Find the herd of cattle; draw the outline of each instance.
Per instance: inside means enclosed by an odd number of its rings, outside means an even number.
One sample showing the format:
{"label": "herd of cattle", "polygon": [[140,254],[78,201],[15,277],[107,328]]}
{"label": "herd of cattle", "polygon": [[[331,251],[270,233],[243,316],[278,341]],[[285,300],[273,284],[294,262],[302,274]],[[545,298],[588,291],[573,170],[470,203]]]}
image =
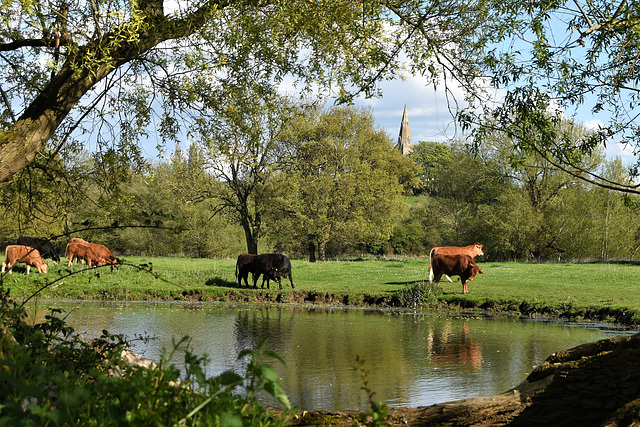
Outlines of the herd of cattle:
{"label": "herd of cattle", "polygon": [[[468,293],[468,281],[473,279],[479,273],[483,273],[474,261],[475,256],[483,255],[483,244],[477,243],[464,247],[435,247],[431,249],[429,256],[429,281],[437,283],[444,276],[451,282],[450,276],[459,276],[463,286],[463,294]],[[262,275],[262,289],[266,281],[267,289],[271,280],[279,282],[279,289],[283,289],[281,279],[288,276],[292,288],[295,288],[292,277],[292,269],[290,259],[285,255],[277,253],[270,253],[261,255],[243,254],[238,256],[235,270],[238,286],[242,286],[242,280],[249,287],[248,276],[252,274],[253,287],[257,288],[257,280]],[[32,266],[42,273],[47,273],[47,265],[43,258],[50,258],[58,263],[60,259],[51,241],[29,237],[20,237],[15,245],[6,246],[4,261],[2,265],[2,274],[8,266],[10,274],[16,262],[26,264],[26,271],[28,275]],[[66,246],[65,255],[68,259],[68,266],[77,261],[86,262],[87,266],[117,265],[119,261],[106,246],[92,243],[79,238],[72,238]]]}
{"label": "herd of cattle", "polygon": [[[483,255],[483,245],[478,243],[464,247],[435,247],[431,249],[429,259],[429,281],[438,283],[443,275],[451,282],[450,276],[459,276],[463,286],[463,294],[468,293],[468,281],[473,279],[479,273],[483,273],[473,260],[477,256]],[[291,263],[288,257],[282,254],[273,253],[261,255],[243,254],[238,255],[235,272],[238,286],[242,286],[242,279],[248,287],[248,274],[252,273],[253,287],[257,289],[257,282],[260,276],[263,275],[262,289],[266,280],[269,289],[269,281],[274,280],[278,282],[279,288],[283,289],[281,282],[281,277],[289,277],[292,288],[295,288],[292,278]]]}
{"label": "herd of cattle", "polygon": [[[47,273],[47,265],[43,258],[48,258],[59,263],[60,258],[52,243],[49,240],[30,237],[20,237],[15,245],[8,245],[5,250],[5,256],[1,271],[3,274],[8,266],[10,274],[15,263],[22,263],[26,264],[26,273],[29,274],[31,266],[35,268],[41,273]],[[71,266],[74,261],[86,262],[88,266],[117,265],[119,261],[106,246],[92,243],[79,238],[72,238],[66,246],[65,256],[68,257],[68,266]]]}

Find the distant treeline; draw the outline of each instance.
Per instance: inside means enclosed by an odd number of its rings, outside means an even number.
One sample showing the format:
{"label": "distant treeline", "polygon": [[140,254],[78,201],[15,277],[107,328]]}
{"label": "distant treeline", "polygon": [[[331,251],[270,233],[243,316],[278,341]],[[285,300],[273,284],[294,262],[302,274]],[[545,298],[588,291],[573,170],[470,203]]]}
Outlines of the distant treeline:
{"label": "distant treeline", "polygon": [[[19,236],[56,237],[53,242],[61,254],[71,236],[106,245],[118,255],[183,256],[219,258],[233,258],[248,251],[249,228],[260,253],[278,251],[295,258],[330,259],[341,256],[380,255],[426,256],[432,246],[485,244],[485,260],[555,260],[578,261],[639,260],[640,241],[640,214],[638,197],[591,185],[550,165],[538,154],[519,152],[499,136],[479,149],[458,141],[447,144],[421,141],[408,158],[398,157],[389,139],[371,130],[373,121],[347,110],[339,113],[358,123],[366,122],[362,132],[370,136],[343,143],[314,144],[289,139],[285,151],[292,155],[273,159],[278,168],[265,168],[242,204],[234,207],[232,198],[244,197],[237,191],[246,187],[248,176],[238,175],[235,181],[224,182],[211,172],[205,151],[193,144],[186,153],[178,148],[169,159],[149,166],[146,170],[124,169],[99,182],[95,174],[82,175],[96,165],[90,157],[65,168],[66,179],[54,179],[33,164],[2,187],[1,243],[12,244]],[[609,159],[597,154],[583,158],[584,169],[621,182],[629,175],[619,159]],[[240,214],[245,208],[252,211],[247,218]],[[331,165],[336,157],[343,164]]]}

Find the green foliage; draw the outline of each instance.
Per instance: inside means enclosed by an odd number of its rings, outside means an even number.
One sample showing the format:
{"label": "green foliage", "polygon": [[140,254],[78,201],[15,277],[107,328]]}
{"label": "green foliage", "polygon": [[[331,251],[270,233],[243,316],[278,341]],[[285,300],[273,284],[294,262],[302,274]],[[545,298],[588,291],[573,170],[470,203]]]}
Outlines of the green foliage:
{"label": "green foliage", "polygon": [[[638,16],[636,3],[623,0],[598,0],[594,1],[574,1],[574,8],[567,8],[565,2],[540,2],[526,3],[515,1],[502,2],[493,11],[502,23],[492,35],[495,43],[483,58],[485,68],[493,83],[505,92],[499,106],[484,102],[476,103],[459,116],[467,126],[476,129],[477,142],[483,141],[485,130],[491,132],[496,128],[506,131],[520,150],[541,155],[558,167],[590,183],[624,192],[639,193],[636,184],[626,179],[612,181],[597,171],[585,169],[582,164],[584,157],[596,153],[614,141],[634,147],[638,146],[637,93],[638,71],[636,65]],[[593,117],[602,122],[596,131],[580,135],[576,138],[570,137],[558,124],[566,117]],[[632,164],[631,173],[637,178],[637,164]]]}
{"label": "green foliage", "polygon": [[[402,195],[406,186],[412,187],[416,173],[415,165],[393,148],[390,139],[374,127],[374,119],[368,111],[351,108],[335,108],[327,111],[310,107],[305,110],[281,137],[280,150],[289,154],[283,161],[282,171],[269,189],[275,208],[270,213],[273,232],[302,242],[302,249],[308,252],[311,260],[315,260],[316,249],[321,260],[326,259],[328,244],[335,243],[355,246],[375,243],[387,239],[395,221],[406,207]],[[285,249],[291,248],[281,239],[278,247]]]}
{"label": "green foliage", "polygon": [[410,308],[419,309],[428,307],[432,307],[437,304],[438,300],[442,293],[442,289],[438,284],[423,280],[406,287],[398,292],[398,296],[401,306]]}
{"label": "green foliage", "polygon": [[365,361],[358,356],[357,356],[356,361],[358,362],[363,384],[362,389],[366,392],[371,408],[371,412],[360,415],[360,422],[369,427],[382,427],[391,425],[388,421],[388,409],[385,404],[374,400],[374,392],[370,389],[365,368]]}
{"label": "green foliage", "polygon": [[[115,426],[135,424],[166,425],[209,425],[214,426],[241,425],[286,425],[286,412],[281,419],[268,412],[256,398],[257,390],[263,390],[274,395],[287,411],[291,409],[271,367],[263,362],[264,356],[278,356],[265,350],[262,342],[256,350],[242,351],[238,357],[250,357],[249,366],[244,377],[232,372],[226,372],[214,378],[207,378],[204,373],[205,358],[196,356],[184,347],[188,337],[176,343],[170,352],[185,351],[186,378],[180,378],[180,372],[175,366],[166,364],[172,355],[165,355],[157,366],[128,366],[123,358],[126,345],[122,337],[103,331],[103,335],[90,343],[84,342],[59,316],[59,310],[52,310],[43,323],[27,323],[24,307],[11,299],[7,291],[2,290],[0,324],[0,422],[4,425],[88,425]],[[244,397],[234,392],[242,385],[248,390]]]}

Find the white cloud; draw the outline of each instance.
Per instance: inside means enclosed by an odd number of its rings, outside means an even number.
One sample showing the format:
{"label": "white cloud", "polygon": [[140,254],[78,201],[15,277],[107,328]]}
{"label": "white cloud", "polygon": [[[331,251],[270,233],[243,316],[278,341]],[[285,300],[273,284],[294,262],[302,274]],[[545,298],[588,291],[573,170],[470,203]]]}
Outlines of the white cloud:
{"label": "white cloud", "polygon": [[405,81],[397,80],[383,82],[379,84],[383,94],[382,98],[368,99],[361,98],[356,101],[356,105],[368,106],[372,109],[378,125],[384,129],[395,141],[399,132],[404,106],[407,106],[411,132],[414,143],[421,141],[443,141],[456,136],[456,128],[454,122],[455,106],[447,100],[444,90],[440,87],[434,88],[427,79],[417,76],[410,76]]}

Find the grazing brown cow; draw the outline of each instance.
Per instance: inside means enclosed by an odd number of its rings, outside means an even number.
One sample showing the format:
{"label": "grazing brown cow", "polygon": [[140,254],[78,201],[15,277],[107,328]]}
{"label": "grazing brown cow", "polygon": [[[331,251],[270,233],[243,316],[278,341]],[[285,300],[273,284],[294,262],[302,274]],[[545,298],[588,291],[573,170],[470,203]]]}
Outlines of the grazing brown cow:
{"label": "grazing brown cow", "polygon": [[16,245],[29,246],[38,250],[42,258],[49,258],[56,262],[60,262],[60,257],[56,250],[51,241],[45,238],[39,238],[23,236],[17,239]]}
{"label": "grazing brown cow", "polygon": [[[451,255],[461,254],[470,256],[472,258],[479,256],[484,255],[483,250],[483,244],[475,243],[475,244],[463,247],[450,246],[448,247],[433,247],[430,252],[429,261],[429,278],[430,282],[433,281],[433,271],[431,265],[433,256],[440,254]],[[449,276],[445,274],[445,276],[449,282],[453,282],[452,281]]]}
{"label": "grazing brown cow", "polygon": [[116,265],[119,264],[119,261],[106,246],[100,244],[88,243],[93,249],[104,264]]}
{"label": "grazing brown cow", "polygon": [[252,254],[242,254],[238,256],[236,266],[236,270],[235,274],[238,281],[238,285],[241,286],[242,279],[244,279],[245,284],[248,288],[249,285],[247,280],[249,273],[253,271],[254,269],[253,263],[256,255]]}
{"label": "grazing brown cow", "polygon": [[483,274],[482,270],[476,265],[471,256],[467,255],[448,255],[438,254],[433,257],[432,265],[435,283],[438,283],[442,275],[455,276],[455,275],[459,276],[463,286],[463,294],[468,294],[468,280],[472,280],[478,273]]}
{"label": "grazing brown cow", "polygon": [[89,242],[83,239],[79,238],[74,238],[70,239],[69,243],[78,243],[89,244]]}
{"label": "grazing brown cow", "polygon": [[38,250],[29,246],[17,245],[8,245],[5,250],[5,258],[2,267],[1,272],[4,273],[7,266],[9,267],[9,273],[12,273],[12,267],[17,262],[26,264],[26,273],[29,274],[32,266],[42,273],[47,273],[47,265],[41,256]]}
{"label": "grazing brown cow", "polygon": [[74,258],[84,261],[90,266],[100,266],[104,264],[103,260],[100,258],[92,246],[88,244],[79,243],[71,242],[67,244],[65,255],[68,257],[68,266],[71,266]]}
{"label": "grazing brown cow", "polygon": [[[119,261],[106,246],[98,244],[91,243],[79,238],[72,238],[67,246],[67,249],[65,254],[69,259],[69,266],[76,259],[82,261],[86,261],[86,257],[76,255],[74,251],[80,250],[90,258],[92,259],[93,265],[100,266],[104,264],[117,265]],[[79,245],[89,246],[93,251],[89,254],[85,249],[81,249]],[[70,245],[72,245],[72,253],[69,252]]]}

